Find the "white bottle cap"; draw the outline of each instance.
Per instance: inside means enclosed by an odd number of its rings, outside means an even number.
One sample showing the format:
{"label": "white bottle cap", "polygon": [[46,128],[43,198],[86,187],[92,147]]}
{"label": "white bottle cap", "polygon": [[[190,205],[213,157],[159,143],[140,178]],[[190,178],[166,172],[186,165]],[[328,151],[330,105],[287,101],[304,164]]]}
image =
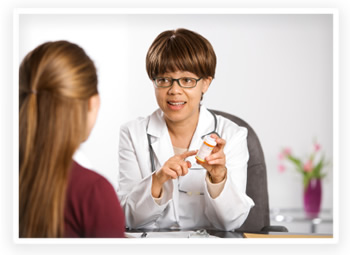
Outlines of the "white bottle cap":
{"label": "white bottle cap", "polygon": [[214,145],[215,147],[217,143],[216,142],[214,138],[213,139],[210,135],[206,135],[208,136],[205,136],[204,141],[210,145],[214,147]]}

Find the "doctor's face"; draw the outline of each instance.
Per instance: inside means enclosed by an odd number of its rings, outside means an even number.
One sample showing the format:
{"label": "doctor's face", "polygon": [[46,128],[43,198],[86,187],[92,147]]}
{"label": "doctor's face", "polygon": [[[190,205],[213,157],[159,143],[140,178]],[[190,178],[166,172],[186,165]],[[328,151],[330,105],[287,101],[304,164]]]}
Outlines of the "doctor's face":
{"label": "doctor's face", "polygon": [[[198,118],[200,101],[203,92],[203,94],[207,91],[209,86],[212,79],[210,76],[207,80],[203,78],[198,81],[196,86],[192,88],[185,88],[180,86],[177,81],[173,81],[172,86],[165,88],[155,86],[155,93],[158,105],[164,113],[166,121],[177,123],[183,122],[191,118],[196,117]],[[190,72],[184,71],[177,71],[175,72],[169,72],[162,74],[158,75],[157,78],[168,78],[172,79],[189,78],[195,78],[197,81],[200,77]],[[184,84],[189,79],[182,79],[182,83]],[[161,82],[165,79],[160,79]]]}

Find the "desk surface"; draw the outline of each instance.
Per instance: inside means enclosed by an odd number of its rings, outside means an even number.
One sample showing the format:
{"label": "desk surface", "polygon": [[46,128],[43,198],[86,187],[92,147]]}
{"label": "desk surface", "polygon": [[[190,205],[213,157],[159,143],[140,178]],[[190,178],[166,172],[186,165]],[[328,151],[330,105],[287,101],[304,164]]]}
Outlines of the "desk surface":
{"label": "desk surface", "polygon": [[254,233],[243,233],[243,237],[246,238],[333,238],[333,235],[315,234],[299,234],[284,232],[282,232],[282,234],[278,232],[274,232],[266,234]]}
{"label": "desk surface", "polygon": [[[234,232],[230,231],[208,230],[205,231],[210,235],[207,237],[228,238],[333,238],[333,235],[319,234],[307,234],[284,232],[269,232],[254,233]],[[180,230],[166,229],[148,230],[144,229],[142,230],[139,229],[135,230],[129,230],[125,233],[127,237],[136,238],[143,238],[141,237],[150,238],[189,238],[189,234],[190,235],[196,232],[193,230]]]}

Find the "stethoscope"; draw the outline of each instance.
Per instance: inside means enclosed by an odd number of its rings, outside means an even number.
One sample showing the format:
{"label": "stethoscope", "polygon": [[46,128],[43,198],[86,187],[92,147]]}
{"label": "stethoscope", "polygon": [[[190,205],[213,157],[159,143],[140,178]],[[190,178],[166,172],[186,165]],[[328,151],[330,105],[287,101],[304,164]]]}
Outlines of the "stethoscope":
{"label": "stethoscope", "polygon": [[[149,150],[150,159],[151,163],[151,167],[152,173],[155,171],[154,154],[153,147],[152,149],[151,142],[151,135],[149,134],[147,134]],[[216,132],[217,130],[217,118],[215,113],[210,110],[208,110],[212,115],[214,119],[214,127],[213,131],[206,134],[202,136],[201,137],[202,141],[203,140],[205,136],[212,134],[216,134],[219,138],[221,136]]]}

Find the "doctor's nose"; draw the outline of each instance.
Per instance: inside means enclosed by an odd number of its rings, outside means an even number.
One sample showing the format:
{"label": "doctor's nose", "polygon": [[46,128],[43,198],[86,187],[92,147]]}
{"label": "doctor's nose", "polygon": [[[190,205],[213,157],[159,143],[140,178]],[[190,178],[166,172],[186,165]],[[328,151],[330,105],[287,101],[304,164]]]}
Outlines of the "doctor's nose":
{"label": "doctor's nose", "polygon": [[179,82],[178,80],[174,80],[172,86],[169,88],[168,93],[169,94],[181,94],[183,89],[180,87]]}

